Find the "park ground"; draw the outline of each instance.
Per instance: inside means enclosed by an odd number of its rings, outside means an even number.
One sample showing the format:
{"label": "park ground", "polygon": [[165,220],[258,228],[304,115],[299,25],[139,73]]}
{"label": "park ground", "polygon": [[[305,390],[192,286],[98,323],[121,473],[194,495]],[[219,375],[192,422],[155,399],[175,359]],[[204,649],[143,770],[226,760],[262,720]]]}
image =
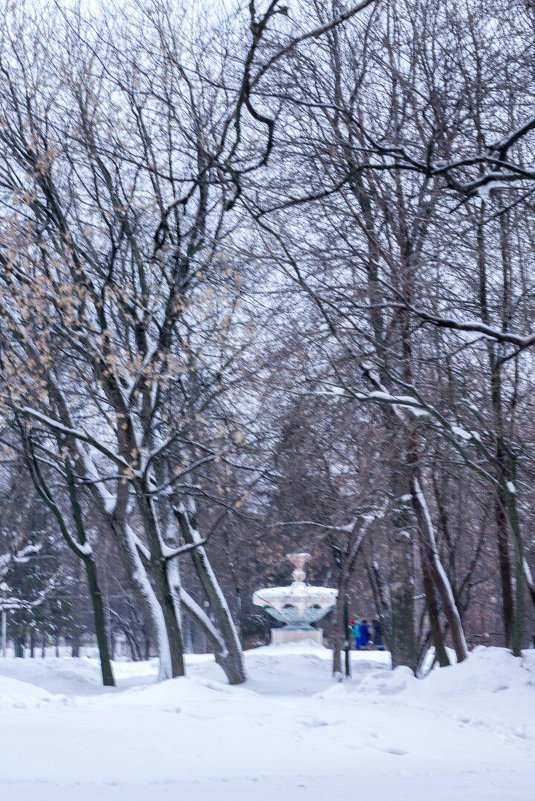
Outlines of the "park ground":
{"label": "park ground", "polygon": [[191,656],[188,660],[188,677],[156,684],[156,662],[114,664],[119,686],[116,690],[99,687],[98,663],[90,659],[0,660],[0,798],[4,801],[248,801],[316,801],[366,799],[373,801],[531,801],[535,796],[535,650],[517,660],[501,648],[479,648],[461,665],[435,671],[419,681],[405,667],[390,671],[387,654],[376,652],[353,653],[353,678],[342,683],[332,682],[329,650],[316,646],[271,646],[246,652],[249,680],[243,687],[229,687],[210,656]]}

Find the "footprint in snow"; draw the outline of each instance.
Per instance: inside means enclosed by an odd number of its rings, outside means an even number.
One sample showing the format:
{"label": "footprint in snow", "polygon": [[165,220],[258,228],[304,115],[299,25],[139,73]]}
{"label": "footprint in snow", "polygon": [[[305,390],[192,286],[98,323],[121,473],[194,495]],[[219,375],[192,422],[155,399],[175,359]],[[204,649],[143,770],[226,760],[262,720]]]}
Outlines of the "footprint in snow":
{"label": "footprint in snow", "polygon": [[307,727],[314,728],[324,727],[330,725],[327,721],[319,719],[311,719],[307,720],[301,720],[301,724]]}

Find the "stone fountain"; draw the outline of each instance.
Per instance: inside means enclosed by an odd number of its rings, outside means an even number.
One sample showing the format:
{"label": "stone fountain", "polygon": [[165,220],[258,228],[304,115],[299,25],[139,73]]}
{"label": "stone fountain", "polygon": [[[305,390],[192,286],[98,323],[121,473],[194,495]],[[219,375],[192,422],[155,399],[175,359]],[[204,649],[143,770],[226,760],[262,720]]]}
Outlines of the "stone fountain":
{"label": "stone fountain", "polygon": [[286,555],[295,567],[292,574],[293,581],[290,586],[259,589],[253,594],[253,603],[261,607],[275,619],[286,624],[283,628],[272,628],[271,634],[272,643],[279,644],[291,642],[312,641],[323,644],[323,630],[312,627],[311,623],[318,621],[334,607],[338,593],[336,589],[312,586],[305,584],[306,573],[303,567],[311,557],[310,553],[301,552]]}

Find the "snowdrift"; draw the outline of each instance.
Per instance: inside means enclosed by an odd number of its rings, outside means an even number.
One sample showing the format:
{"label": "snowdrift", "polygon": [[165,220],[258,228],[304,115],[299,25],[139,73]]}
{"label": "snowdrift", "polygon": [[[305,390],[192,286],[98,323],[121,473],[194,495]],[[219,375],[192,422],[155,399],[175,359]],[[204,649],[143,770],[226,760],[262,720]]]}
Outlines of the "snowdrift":
{"label": "snowdrift", "polygon": [[67,696],[55,695],[40,687],[35,686],[26,682],[0,675],[0,710],[11,709],[32,709],[54,703],[60,703],[64,704],[69,702]]}

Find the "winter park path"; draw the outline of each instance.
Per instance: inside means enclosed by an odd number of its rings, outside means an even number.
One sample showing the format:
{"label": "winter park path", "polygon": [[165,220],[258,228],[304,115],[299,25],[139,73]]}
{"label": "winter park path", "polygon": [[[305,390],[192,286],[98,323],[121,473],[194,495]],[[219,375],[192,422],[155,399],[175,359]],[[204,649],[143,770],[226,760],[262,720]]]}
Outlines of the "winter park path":
{"label": "winter park path", "polygon": [[5,801],[174,801],[320,801],[340,797],[381,801],[451,801],[532,801],[535,781],[535,653],[529,652],[519,661],[501,649],[478,649],[464,665],[437,671],[419,682],[404,668],[389,672],[384,653],[354,653],[352,681],[335,685],[330,679],[330,654],[325,648],[266,647],[246,653],[250,680],[244,688],[224,685],[220,671],[208,657],[189,657],[190,678],[154,684],[155,664],[116,664],[121,691],[100,690],[96,664],[89,660],[0,660],[0,800]]}

